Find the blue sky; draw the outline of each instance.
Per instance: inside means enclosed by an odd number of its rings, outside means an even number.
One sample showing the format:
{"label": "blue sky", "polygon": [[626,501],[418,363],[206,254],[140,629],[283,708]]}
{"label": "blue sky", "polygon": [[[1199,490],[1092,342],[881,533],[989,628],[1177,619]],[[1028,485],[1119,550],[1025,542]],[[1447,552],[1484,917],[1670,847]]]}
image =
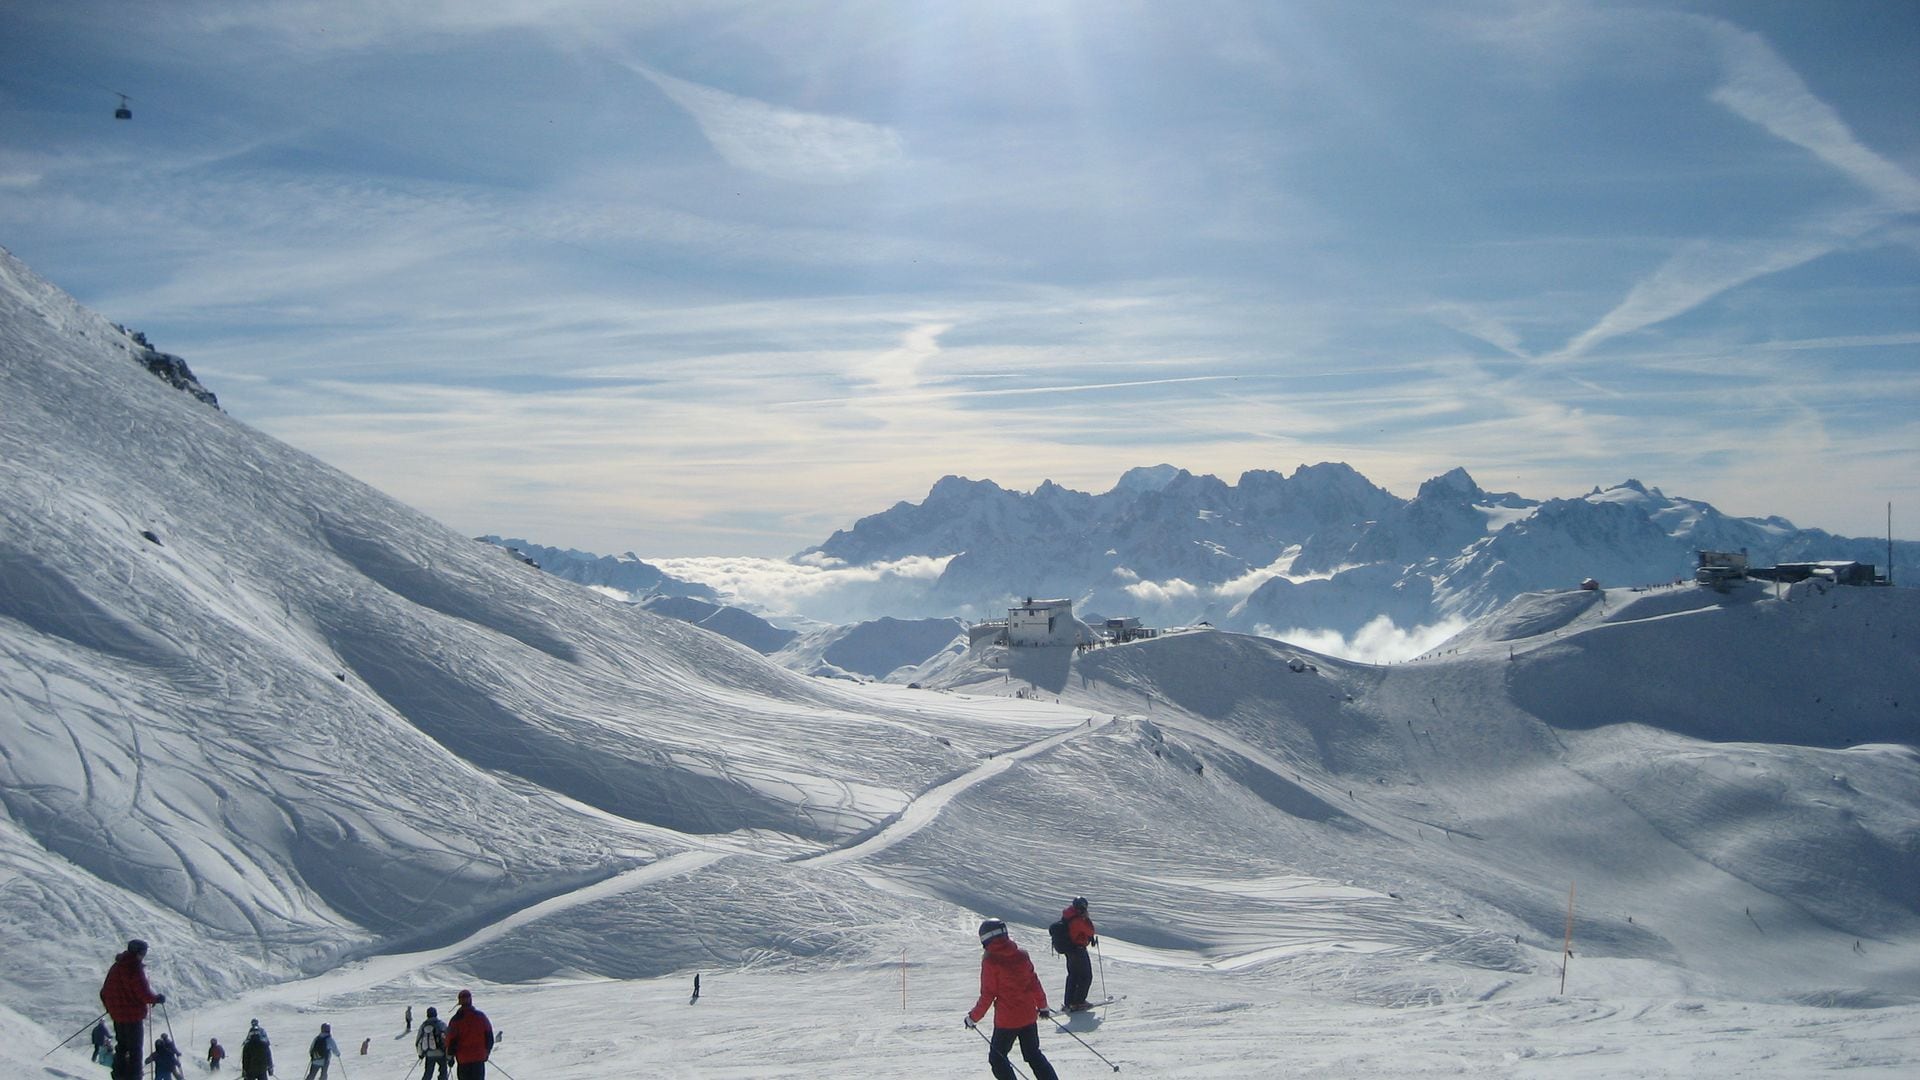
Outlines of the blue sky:
{"label": "blue sky", "polygon": [[[465,530],[641,555],[789,554],[954,472],[1027,489],[1044,479],[1104,491],[1126,467],[1165,462],[1222,476],[1341,459],[1399,494],[1458,464],[1490,488],[1547,498],[1633,477],[1729,510],[1870,536],[1920,509],[1920,6],[1910,3],[1148,3],[1017,0],[750,3],[577,0],[26,2],[0,8],[0,243],[97,310],[186,357],[231,413]],[[114,121],[115,91],[131,96],[132,121]]]}

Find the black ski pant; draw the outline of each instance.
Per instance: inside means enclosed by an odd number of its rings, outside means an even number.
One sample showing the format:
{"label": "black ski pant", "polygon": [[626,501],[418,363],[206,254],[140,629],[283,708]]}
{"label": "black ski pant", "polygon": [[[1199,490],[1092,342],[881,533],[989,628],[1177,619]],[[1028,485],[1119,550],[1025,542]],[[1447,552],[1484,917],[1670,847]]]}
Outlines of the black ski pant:
{"label": "black ski pant", "polygon": [[1017,1039],[1023,1057],[1035,1080],[1058,1080],[1057,1075],[1040,1049],[1037,1022],[1018,1029],[995,1026],[990,1044],[989,1061],[991,1070],[996,1080],[1016,1080],[1016,1075],[1007,1054]]}
{"label": "black ski pant", "polygon": [[1087,947],[1079,946],[1066,951],[1067,977],[1064,999],[1065,1007],[1086,1003],[1092,982],[1092,967]]}
{"label": "black ski pant", "polygon": [[447,1080],[449,1073],[449,1060],[445,1055],[439,1056],[427,1056],[422,1059],[424,1063],[424,1069],[421,1080],[432,1080],[437,1069],[439,1080]]}
{"label": "black ski pant", "polygon": [[465,1063],[456,1063],[455,1072],[457,1080],[485,1080],[486,1074],[486,1061]]}
{"label": "black ski pant", "polygon": [[144,1021],[125,1022],[114,1021],[114,1055],[111,1073],[113,1080],[140,1080],[144,1072],[143,1061]]}

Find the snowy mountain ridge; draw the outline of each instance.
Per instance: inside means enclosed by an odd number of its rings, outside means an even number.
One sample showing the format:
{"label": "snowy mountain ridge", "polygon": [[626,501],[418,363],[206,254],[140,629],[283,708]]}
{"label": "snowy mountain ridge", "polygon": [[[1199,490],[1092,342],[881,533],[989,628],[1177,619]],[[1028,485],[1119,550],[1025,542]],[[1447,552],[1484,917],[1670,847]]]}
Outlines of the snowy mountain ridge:
{"label": "snowy mountain ridge", "polygon": [[[1029,494],[951,475],[938,481],[921,503],[903,503],[859,521],[795,558],[858,568],[916,556],[950,558],[910,612],[896,596],[873,610],[897,614],[956,613],[981,619],[1019,595],[1068,596],[1093,613],[1138,615],[1164,625],[1199,621],[1250,632],[1328,631],[1350,636],[1384,615],[1402,630],[1486,614],[1525,592],[1564,587],[1591,576],[1612,584],[1649,584],[1691,576],[1697,550],[1748,550],[1755,563],[1848,558],[1884,568],[1886,541],[1840,537],[1775,518],[1733,518],[1698,500],[1671,497],[1634,479],[1572,499],[1533,500],[1515,493],[1488,493],[1461,467],[1424,482],[1412,500],[1394,496],[1342,463],[1321,463],[1285,473],[1255,469],[1232,484],[1165,465],[1129,471],[1111,491],[1093,496],[1046,482]],[[1909,581],[1920,569],[1920,543],[1894,544],[1895,578]]]}

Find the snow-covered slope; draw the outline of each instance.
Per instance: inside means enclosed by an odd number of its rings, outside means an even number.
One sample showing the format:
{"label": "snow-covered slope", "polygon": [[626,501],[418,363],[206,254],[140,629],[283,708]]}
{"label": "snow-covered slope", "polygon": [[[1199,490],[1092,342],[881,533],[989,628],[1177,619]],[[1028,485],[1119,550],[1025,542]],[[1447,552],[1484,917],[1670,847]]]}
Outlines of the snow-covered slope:
{"label": "snow-covered slope", "polygon": [[[136,344],[7,256],[0,256],[0,672],[1,786],[12,889],[48,901],[9,905],[7,980],[43,977],[25,954],[108,942],[137,926],[225,944],[218,957],[175,952],[179,985],[215,986],[237,966],[276,976],[398,941],[443,941],[519,905],[720,836],[782,851],[807,849],[868,830],[922,789],[1009,741],[1008,731],[922,709],[893,714],[772,666],[725,640],[538,572],[495,547],[464,538],[157,380],[135,362]],[[91,990],[71,985],[35,1009],[85,1001]]]}
{"label": "snow-covered slope", "polygon": [[[122,940],[145,936],[170,1027],[197,1053],[212,1034],[234,1047],[251,1016],[276,1033],[284,1069],[321,1020],[333,1023],[351,1076],[399,1076],[416,1067],[399,1019],[468,985],[508,1035],[495,1070],[511,1077],[979,1076],[984,1046],[956,1022],[977,991],[977,919],[1009,917],[1058,1004],[1059,968],[1040,930],[1070,895],[1089,895],[1101,930],[1097,986],[1126,1000],[1043,1037],[1063,1077],[1108,1072],[1096,1049],[1133,1074],[1210,1077],[1432,1075],[1909,1075],[1920,1059],[1920,969],[1912,865],[1920,844],[1913,591],[1893,589],[1714,598],[1695,589],[1525,598],[1428,659],[1385,668],[1343,662],[1263,638],[1199,631],[1095,651],[996,648],[947,660],[943,691],[803,679],[714,634],[600,596],[442,528],[152,378],[115,329],[0,255],[0,985],[0,1070],[59,1078],[98,1075],[77,1050],[41,1054],[94,1015],[99,974]],[[1577,886],[1576,956],[1559,990],[1568,885]]]}
{"label": "snow-covered slope", "polygon": [[918,668],[945,654],[964,650],[966,625],[955,619],[903,620],[884,618],[848,626],[823,628],[800,636],[771,657],[779,664],[810,675],[909,681],[917,676]]}

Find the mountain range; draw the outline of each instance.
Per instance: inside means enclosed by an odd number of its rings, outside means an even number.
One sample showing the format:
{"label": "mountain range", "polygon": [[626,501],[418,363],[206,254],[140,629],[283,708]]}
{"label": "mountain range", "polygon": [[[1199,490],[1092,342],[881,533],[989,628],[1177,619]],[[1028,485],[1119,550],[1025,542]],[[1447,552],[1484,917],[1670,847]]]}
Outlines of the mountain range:
{"label": "mountain range", "polygon": [[[1293,474],[1250,470],[1233,484],[1166,465],[1129,470],[1106,494],[1085,494],[1048,482],[1027,493],[953,475],[939,480],[921,503],[904,502],[852,524],[796,558],[830,565],[871,566],[917,556],[948,560],[922,596],[923,611],[989,617],[1017,596],[1066,596],[1094,615],[1135,615],[1170,625],[1200,621],[1243,631],[1325,630],[1349,636],[1383,616],[1402,629],[1484,615],[1526,592],[1571,587],[1590,577],[1610,585],[1648,585],[1692,577],[1697,550],[1747,550],[1755,565],[1805,560],[1855,560],[1887,567],[1887,541],[1841,537],[1776,518],[1740,518],[1631,480],[1575,498],[1541,500],[1483,490],[1463,468],[1427,480],[1411,500],[1394,496],[1343,463],[1300,466]],[[1909,581],[1920,568],[1920,543],[1893,543],[1895,578]]]}

